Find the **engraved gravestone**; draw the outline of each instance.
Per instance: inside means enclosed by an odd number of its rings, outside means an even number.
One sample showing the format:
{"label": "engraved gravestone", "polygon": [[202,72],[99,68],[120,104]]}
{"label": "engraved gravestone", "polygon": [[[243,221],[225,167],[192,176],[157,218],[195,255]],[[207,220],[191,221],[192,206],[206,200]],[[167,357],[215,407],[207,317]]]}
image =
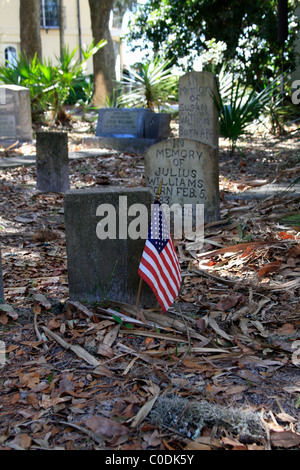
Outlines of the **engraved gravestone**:
{"label": "engraved gravestone", "polygon": [[96,131],[96,136],[123,138],[140,138],[144,137],[145,129],[145,116],[152,111],[145,109],[110,108],[108,109],[99,109],[97,128]]}
{"label": "engraved gravestone", "polygon": [[193,139],[207,144],[218,149],[219,127],[219,112],[213,97],[217,97],[218,87],[216,79],[214,75],[208,72],[200,72],[192,71],[179,78],[179,88],[178,92],[179,100],[179,137]]}
{"label": "engraved gravestone", "polygon": [[0,85],[0,142],[11,143],[15,142],[16,140],[23,141],[32,141],[32,125],[31,112],[30,93],[29,89],[15,85]]}
{"label": "engraved gravestone", "polygon": [[183,207],[186,204],[204,204],[204,218],[206,222],[219,219],[219,174],[218,155],[217,150],[206,144],[195,140],[179,138],[173,138],[158,143],[150,147],[145,154],[145,174],[146,184],[152,191],[154,196],[161,181],[162,183],[161,199],[163,203],[170,205],[179,204]]}

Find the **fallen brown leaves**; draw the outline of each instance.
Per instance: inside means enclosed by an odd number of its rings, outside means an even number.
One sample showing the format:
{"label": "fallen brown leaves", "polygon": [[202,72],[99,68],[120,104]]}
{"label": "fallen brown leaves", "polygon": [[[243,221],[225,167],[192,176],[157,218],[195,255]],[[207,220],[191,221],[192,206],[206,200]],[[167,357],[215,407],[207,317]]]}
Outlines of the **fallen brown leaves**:
{"label": "fallen brown leaves", "polygon": [[[98,306],[69,302],[63,220],[63,199],[61,195],[36,193],[34,186],[35,172],[33,167],[2,171],[1,197],[2,255],[6,302],[0,316],[0,338],[5,344],[5,364],[1,369],[0,392],[0,449],[75,449],[168,450],[172,451],[224,449],[237,450],[298,449],[300,445],[299,402],[300,393],[299,370],[299,298],[300,266],[299,227],[283,222],[286,213],[299,213],[299,199],[291,196],[254,201],[229,200],[224,197],[236,184],[227,178],[222,187],[222,220],[215,224],[206,224],[204,244],[197,250],[187,241],[177,243],[184,282],[179,298],[167,314],[113,302]],[[103,156],[74,161],[71,165],[72,187],[102,184],[140,185],[143,180],[143,158],[111,153]],[[253,176],[239,173],[235,176],[241,191],[258,182]],[[247,171],[247,163],[233,167],[240,172]]]}

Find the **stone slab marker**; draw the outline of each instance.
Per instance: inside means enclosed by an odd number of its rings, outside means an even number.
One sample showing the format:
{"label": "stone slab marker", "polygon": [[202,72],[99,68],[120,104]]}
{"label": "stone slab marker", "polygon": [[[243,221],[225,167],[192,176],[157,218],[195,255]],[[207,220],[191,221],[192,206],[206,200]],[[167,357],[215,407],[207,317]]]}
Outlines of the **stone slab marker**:
{"label": "stone slab marker", "polygon": [[[67,191],[64,197],[64,205],[69,291],[70,299],[88,302],[99,302],[110,299],[135,305],[139,286],[138,268],[148,232],[148,226],[153,199],[150,190],[146,188],[125,188],[112,187],[108,188],[98,188]],[[128,234],[130,225],[135,218],[130,211],[133,204],[142,204],[148,209],[149,219],[146,224],[145,238],[132,239]],[[115,239],[99,237],[98,227],[100,222],[104,225],[103,230],[109,230],[104,219],[115,212],[115,218],[110,219],[113,227],[113,221],[116,220],[116,235]],[[141,305],[150,306],[156,305],[156,298],[146,283],[142,288]],[[105,207],[109,212],[103,217]]]}
{"label": "stone slab marker", "polygon": [[32,141],[32,125],[31,110],[30,93],[29,89],[15,85],[0,85],[0,143],[4,141],[7,144],[17,141],[15,140],[24,141]]}
{"label": "stone slab marker", "polygon": [[206,222],[219,219],[219,175],[218,154],[217,150],[206,144],[190,139],[174,138],[163,141],[151,146],[145,154],[145,172],[146,186],[150,188],[154,196],[161,180],[162,182],[162,189],[161,198],[162,202],[169,205],[178,204],[182,206],[185,204],[204,204],[204,218]]}
{"label": "stone slab marker", "polygon": [[65,132],[49,132],[37,132],[36,139],[36,159],[37,181],[37,189],[43,192],[64,192],[70,189],[69,174],[68,143],[68,134]]}
{"label": "stone slab marker", "polygon": [[207,144],[218,149],[219,127],[219,111],[212,97],[217,95],[218,91],[218,87],[216,79],[214,75],[208,72],[200,72],[192,71],[179,78],[179,88],[178,92],[179,100],[179,137],[193,139]]}

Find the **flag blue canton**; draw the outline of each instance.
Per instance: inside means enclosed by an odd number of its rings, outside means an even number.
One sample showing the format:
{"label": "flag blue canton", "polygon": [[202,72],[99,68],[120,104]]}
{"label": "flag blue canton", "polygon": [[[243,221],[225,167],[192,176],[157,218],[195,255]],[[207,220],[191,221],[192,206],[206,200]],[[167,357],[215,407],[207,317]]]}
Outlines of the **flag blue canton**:
{"label": "flag blue canton", "polygon": [[152,220],[149,231],[148,240],[151,242],[158,252],[160,254],[168,243],[169,239],[169,230],[159,202],[156,201],[154,205],[154,211]]}

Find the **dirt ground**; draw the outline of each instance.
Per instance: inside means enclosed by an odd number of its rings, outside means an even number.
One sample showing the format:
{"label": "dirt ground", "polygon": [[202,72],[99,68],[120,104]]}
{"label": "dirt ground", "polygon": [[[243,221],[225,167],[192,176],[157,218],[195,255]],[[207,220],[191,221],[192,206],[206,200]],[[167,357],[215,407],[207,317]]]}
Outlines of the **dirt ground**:
{"label": "dirt ground", "polygon": [[[0,340],[5,347],[5,359],[0,370],[0,449],[93,450],[140,450],[163,451],[300,449],[300,306],[299,297],[300,275],[300,237],[299,194],[283,193],[276,196],[249,198],[249,191],[269,183],[292,183],[300,175],[299,132],[292,129],[290,133],[277,137],[266,134],[255,134],[240,141],[238,150],[231,156],[228,142],[220,140],[220,178],[221,220],[205,225],[205,242],[197,251],[188,240],[176,241],[183,279],[180,295],[167,314],[110,301],[103,305],[82,305],[68,300],[67,260],[64,232],[63,194],[38,193],[35,188],[35,167],[23,167],[1,170],[0,234],[6,305],[0,312]],[[108,151],[102,155],[70,161],[71,188],[96,187],[101,185],[145,186],[143,156]],[[92,124],[76,122],[69,134],[69,150],[80,150],[82,135],[91,132]],[[35,153],[34,145],[27,144],[7,152],[2,149],[2,156]],[[177,136],[177,124],[173,121],[172,132]]]}

